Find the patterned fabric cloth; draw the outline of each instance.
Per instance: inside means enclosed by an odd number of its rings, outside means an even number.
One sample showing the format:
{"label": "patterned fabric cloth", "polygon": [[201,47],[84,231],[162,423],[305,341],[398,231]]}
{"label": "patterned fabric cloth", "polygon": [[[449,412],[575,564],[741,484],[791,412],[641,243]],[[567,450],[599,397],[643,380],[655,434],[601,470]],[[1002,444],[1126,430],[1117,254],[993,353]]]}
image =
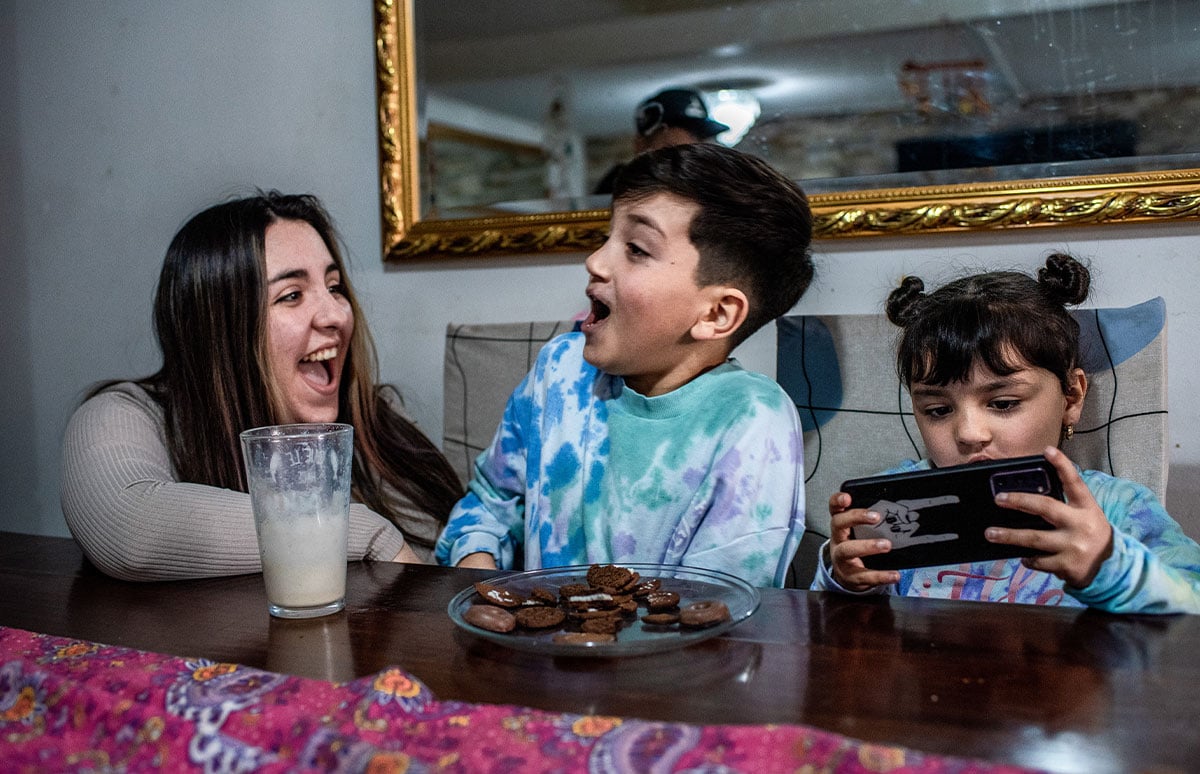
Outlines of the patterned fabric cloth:
{"label": "patterned fabric cloth", "polygon": [[705,726],[546,712],[510,706],[439,701],[414,677],[396,667],[344,684],[282,675],[231,664],[180,658],[0,627],[0,758],[4,771],[152,770],[222,772],[266,771],[481,772],[551,771],[624,772],[634,771],[755,772],[795,771],[996,774],[1024,771],[1015,767],[924,754],[899,747],[858,742],[836,734],[800,726]]}
{"label": "patterned fabric cloth", "polygon": [[[1024,567],[1017,558],[938,567],[924,567],[901,571],[900,583],[893,587],[881,587],[865,593],[892,593],[903,596],[1084,607],[1088,606],[1114,613],[1200,613],[1200,545],[1186,536],[1147,486],[1088,469],[1080,474],[1114,529],[1113,553],[1102,565],[1094,581],[1084,589],[1069,588],[1055,575]],[[846,591],[835,580],[821,550],[822,560],[811,589]],[[929,460],[918,462],[908,461],[886,473],[897,473],[930,469]]]}
{"label": "patterned fabric cloth", "polygon": [[789,398],[772,379],[747,371],[731,360],[664,395],[647,398],[626,387],[621,379],[599,371],[583,360],[584,335],[568,332],[545,344],[533,369],[512,394],[491,447],[477,458],[475,475],[437,543],[437,561],[453,565],[472,552],[490,552],[502,569],[631,562],[683,564],[728,572],[759,586],[782,586],[804,526],[803,453],[798,417]]}

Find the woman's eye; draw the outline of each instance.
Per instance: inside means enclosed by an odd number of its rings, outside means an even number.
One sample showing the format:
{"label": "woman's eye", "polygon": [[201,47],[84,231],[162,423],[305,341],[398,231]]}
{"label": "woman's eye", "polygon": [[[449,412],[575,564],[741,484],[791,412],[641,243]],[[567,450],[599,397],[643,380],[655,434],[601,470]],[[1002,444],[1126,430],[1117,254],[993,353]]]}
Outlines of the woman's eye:
{"label": "woman's eye", "polygon": [[991,404],[993,408],[999,411],[1010,411],[1015,409],[1019,406],[1020,401],[1016,399],[996,399],[998,400],[993,400]]}
{"label": "woman's eye", "polygon": [[332,293],[343,296],[346,295],[345,286],[341,283],[334,283],[329,286],[328,290]]}
{"label": "woman's eye", "polygon": [[291,303],[299,300],[301,296],[300,291],[293,291],[279,297],[275,303]]}
{"label": "woman's eye", "polygon": [[639,245],[631,242],[627,244],[627,250],[630,256],[639,258],[646,257],[650,254],[644,250]]}

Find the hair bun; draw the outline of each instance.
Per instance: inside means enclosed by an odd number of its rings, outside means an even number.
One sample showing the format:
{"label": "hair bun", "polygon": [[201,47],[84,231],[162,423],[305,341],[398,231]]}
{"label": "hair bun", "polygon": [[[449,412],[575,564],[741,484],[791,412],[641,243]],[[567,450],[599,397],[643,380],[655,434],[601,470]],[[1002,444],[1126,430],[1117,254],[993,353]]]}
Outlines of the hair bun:
{"label": "hair bun", "polygon": [[926,297],[924,293],[924,283],[919,277],[911,276],[905,276],[898,287],[889,294],[886,304],[886,313],[889,320],[894,324],[900,327],[906,327],[917,318],[923,301]]}
{"label": "hair bun", "polygon": [[1038,284],[1052,300],[1065,305],[1079,304],[1087,298],[1090,287],[1090,273],[1087,267],[1070,255],[1063,253],[1054,253],[1047,258],[1045,267],[1038,270]]}

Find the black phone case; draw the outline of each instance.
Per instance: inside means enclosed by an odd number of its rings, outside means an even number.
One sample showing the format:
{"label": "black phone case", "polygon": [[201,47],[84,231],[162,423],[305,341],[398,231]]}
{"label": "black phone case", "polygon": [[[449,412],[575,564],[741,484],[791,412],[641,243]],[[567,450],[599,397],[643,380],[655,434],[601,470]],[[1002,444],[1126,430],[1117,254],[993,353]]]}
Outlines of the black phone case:
{"label": "black phone case", "polygon": [[891,552],[864,557],[864,565],[871,569],[898,569],[955,564],[1037,554],[1038,552],[1013,546],[990,543],[984,537],[984,530],[991,525],[1023,529],[1052,529],[1040,516],[998,507],[993,500],[999,490],[1033,492],[1063,499],[1062,487],[1056,471],[1043,456],[1034,456],[968,464],[936,469],[848,480],[840,490],[852,496],[852,507],[879,510],[883,516],[880,525],[855,527],[851,532],[854,539],[886,538],[894,542]]}

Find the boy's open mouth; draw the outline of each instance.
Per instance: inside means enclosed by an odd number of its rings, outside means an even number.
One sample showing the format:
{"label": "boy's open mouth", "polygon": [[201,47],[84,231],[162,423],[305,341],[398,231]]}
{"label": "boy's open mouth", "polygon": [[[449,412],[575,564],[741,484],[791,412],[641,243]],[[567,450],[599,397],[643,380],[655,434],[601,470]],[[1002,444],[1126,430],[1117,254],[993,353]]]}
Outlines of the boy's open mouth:
{"label": "boy's open mouth", "polygon": [[299,370],[305,379],[318,386],[327,386],[333,381],[332,364],[338,353],[337,347],[328,347],[308,354],[299,361]]}
{"label": "boy's open mouth", "polygon": [[591,311],[589,316],[587,322],[592,324],[600,322],[607,318],[611,312],[610,308],[602,302],[594,298],[590,298],[591,306]]}

